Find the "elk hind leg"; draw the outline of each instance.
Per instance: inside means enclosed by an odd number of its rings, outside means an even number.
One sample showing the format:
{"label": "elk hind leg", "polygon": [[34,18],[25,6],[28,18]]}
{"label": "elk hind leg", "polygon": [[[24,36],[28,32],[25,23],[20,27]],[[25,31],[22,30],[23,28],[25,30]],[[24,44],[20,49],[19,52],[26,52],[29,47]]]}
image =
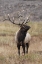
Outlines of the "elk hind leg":
{"label": "elk hind leg", "polygon": [[26,53],[28,53],[29,43],[26,43]]}

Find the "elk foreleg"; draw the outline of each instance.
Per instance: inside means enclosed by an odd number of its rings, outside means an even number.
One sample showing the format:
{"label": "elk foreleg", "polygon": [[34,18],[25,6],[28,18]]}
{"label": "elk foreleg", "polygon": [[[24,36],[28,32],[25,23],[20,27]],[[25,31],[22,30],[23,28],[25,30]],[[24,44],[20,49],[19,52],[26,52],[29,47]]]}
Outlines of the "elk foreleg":
{"label": "elk foreleg", "polygon": [[22,46],[24,55],[25,55],[25,44],[23,42]]}
{"label": "elk foreleg", "polygon": [[20,45],[17,45],[18,51],[19,57],[20,55]]}

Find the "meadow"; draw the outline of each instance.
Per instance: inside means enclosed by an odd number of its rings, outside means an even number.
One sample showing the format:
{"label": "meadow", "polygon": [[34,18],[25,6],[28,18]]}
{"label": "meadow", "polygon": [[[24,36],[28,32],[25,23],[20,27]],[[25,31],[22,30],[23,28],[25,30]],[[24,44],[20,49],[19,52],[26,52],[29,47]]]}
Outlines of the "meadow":
{"label": "meadow", "polygon": [[27,24],[28,25],[32,26],[31,27],[31,28],[28,32],[30,33],[32,38],[30,43],[29,52],[29,53],[24,56],[22,54],[22,47],[21,50],[21,55],[19,58],[16,45],[14,37],[15,37],[16,30],[17,31],[20,27],[17,25],[15,25],[8,21],[3,21],[5,22],[0,22],[0,64],[42,64],[42,22],[41,21],[39,22],[32,22],[32,21]]}

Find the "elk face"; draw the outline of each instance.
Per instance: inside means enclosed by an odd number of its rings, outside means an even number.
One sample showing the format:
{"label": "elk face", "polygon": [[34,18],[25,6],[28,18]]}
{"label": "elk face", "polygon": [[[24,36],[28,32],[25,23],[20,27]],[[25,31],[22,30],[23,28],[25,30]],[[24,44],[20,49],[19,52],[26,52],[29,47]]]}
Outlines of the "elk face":
{"label": "elk face", "polygon": [[22,31],[27,32],[30,28],[30,26],[24,25],[22,25],[21,28]]}

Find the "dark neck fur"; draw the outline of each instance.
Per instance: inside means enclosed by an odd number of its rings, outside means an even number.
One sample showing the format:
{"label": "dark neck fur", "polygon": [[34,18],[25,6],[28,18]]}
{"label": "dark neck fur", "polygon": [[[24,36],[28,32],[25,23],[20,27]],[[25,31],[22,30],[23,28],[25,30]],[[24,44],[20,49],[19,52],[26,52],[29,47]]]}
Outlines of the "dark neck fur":
{"label": "dark neck fur", "polygon": [[23,41],[21,42],[23,42],[25,38],[27,32],[25,32],[21,30],[19,30],[18,35],[17,37],[19,42]]}

